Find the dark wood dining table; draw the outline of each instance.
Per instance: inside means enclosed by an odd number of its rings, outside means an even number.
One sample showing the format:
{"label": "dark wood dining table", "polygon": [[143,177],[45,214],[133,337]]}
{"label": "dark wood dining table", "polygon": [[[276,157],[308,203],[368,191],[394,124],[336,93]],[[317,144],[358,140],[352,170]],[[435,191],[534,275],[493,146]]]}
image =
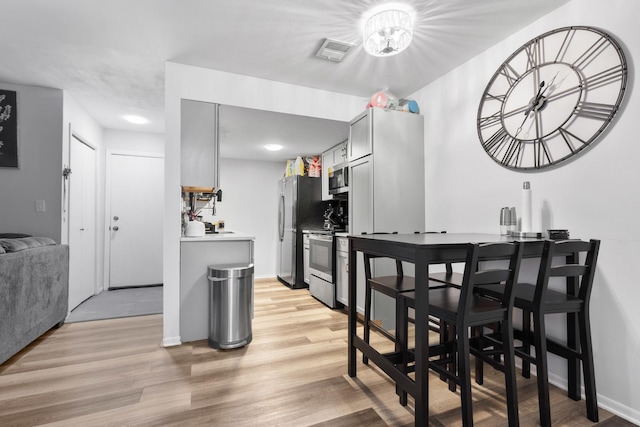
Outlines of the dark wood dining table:
{"label": "dark wood dining table", "polygon": [[[356,350],[359,350],[372,361],[415,399],[415,426],[428,426],[429,400],[427,360],[429,356],[428,330],[428,314],[429,296],[428,287],[429,265],[450,262],[464,262],[468,243],[483,243],[521,241],[526,242],[524,248],[524,257],[540,257],[544,239],[521,239],[495,234],[461,233],[432,233],[428,234],[375,234],[349,237],[348,342],[348,373],[350,377],[356,377]],[[357,321],[356,301],[357,285],[357,252],[395,259],[414,264],[416,293],[415,308],[415,380],[411,379],[393,364],[397,354],[381,354],[357,335],[356,325]]]}

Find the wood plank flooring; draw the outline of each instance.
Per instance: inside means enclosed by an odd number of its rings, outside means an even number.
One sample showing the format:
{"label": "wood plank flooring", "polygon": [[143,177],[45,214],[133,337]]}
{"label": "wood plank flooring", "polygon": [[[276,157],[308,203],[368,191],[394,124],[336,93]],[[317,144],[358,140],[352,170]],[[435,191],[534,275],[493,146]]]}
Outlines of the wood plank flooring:
{"label": "wood plank flooring", "polygon": [[[203,340],[168,348],[162,348],[162,315],[157,315],[68,324],[49,332],[0,367],[0,426],[186,426],[197,425],[220,426],[370,426],[413,426],[413,401],[406,407],[399,406],[393,383],[375,366],[358,365],[358,378],[347,376],[347,316],[342,312],[328,309],[309,295],[307,290],[290,290],[276,281],[256,281],[253,343],[242,349],[223,351],[211,350]],[[474,418],[477,426],[507,426],[502,375],[486,367],[484,387],[474,385]],[[599,425],[586,419],[584,401],[574,402],[561,390],[553,388],[551,398],[554,426],[626,426],[631,424],[600,409]],[[430,387],[430,426],[459,426],[459,395],[450,392],[436,376],[432,376]],[[537,426],[537,400],[535,380],[519,377],[520,421],[523,426]],[[374,334],[377,347],[391,349],[388,340]]]}

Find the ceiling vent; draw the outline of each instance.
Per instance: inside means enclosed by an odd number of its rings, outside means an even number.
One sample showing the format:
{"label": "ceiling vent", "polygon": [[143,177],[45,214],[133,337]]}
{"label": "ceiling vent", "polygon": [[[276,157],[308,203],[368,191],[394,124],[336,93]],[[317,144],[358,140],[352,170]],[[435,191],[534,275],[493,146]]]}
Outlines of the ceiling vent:
{"label": "ceiling vent", "polygon": [[354,44],[339,41],[326,38],[314,56],[324,59],[329,60],[333,62],[341,62],[349,52],[354,46]]}

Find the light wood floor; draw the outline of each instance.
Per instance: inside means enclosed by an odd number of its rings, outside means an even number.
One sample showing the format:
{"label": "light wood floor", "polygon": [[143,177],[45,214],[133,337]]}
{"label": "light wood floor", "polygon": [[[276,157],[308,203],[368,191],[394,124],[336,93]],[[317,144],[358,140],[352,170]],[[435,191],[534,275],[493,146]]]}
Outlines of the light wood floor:
{"label": "light wood floor", "polygon": [[[307,290],[291,290],[274,281],[256,283],[253,342],[243,349],[224,351],[211,350],[204,340],[169,348],[161,348],[162,316],[158,315],[69,324],[48,333],[0,367],[0,426],[137,426],[141,425],[176,426],[206,425],[213,426],[413,426],[413,401],[406,408],[398,405],[394,385],[374,366],[358,365],[358,377],[351,380],[346,373],[346,314],[328,309],[310,296]],[[501,375],[487,367],[484,387],[474,386],[474,417],[477,426],[506,426],[506,419]],[[448,391],[446,385],[433,376],[430,385],[430,424],[434,426],[459,426],[459,395]],[[585,416],[584,402],[569,401],[563,391],[552,388],[552,415],[555,426],[594,426]],[[523,426],[537,426],[536,382],[519,377],[520,421]],[[601,426],[632,425],[600,409]],[[378,336],[375,341],[382,347],[389,342]]]}

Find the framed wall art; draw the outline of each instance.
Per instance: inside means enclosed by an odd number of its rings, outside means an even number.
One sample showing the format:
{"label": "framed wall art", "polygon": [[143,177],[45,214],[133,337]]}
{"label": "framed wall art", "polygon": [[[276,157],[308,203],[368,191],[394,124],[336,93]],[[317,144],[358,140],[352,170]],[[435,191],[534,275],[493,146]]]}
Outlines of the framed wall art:
{"label": "framed wall art", "polygon": [[0,167],[18,168],[18,133],[17,110],[17,91],[0,90]]}

